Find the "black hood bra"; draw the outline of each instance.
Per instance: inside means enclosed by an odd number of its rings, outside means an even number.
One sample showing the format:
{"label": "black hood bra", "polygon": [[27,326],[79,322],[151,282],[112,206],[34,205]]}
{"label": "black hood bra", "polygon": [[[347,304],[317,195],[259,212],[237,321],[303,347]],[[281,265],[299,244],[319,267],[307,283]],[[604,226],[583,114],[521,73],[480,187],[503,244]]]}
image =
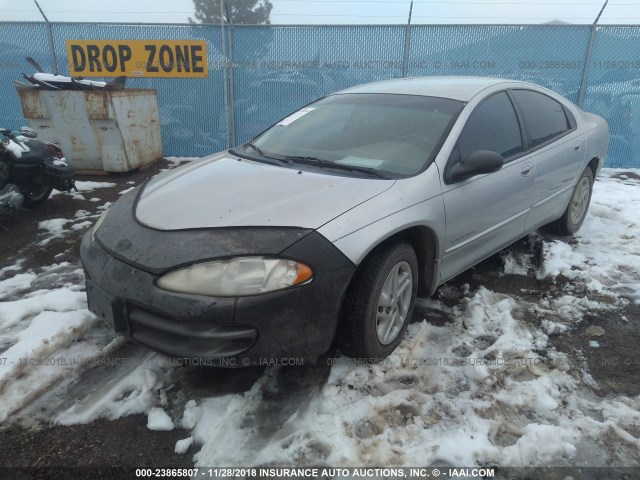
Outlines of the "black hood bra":
{"label": "black hood bra", "polygon": [[149,272],[159,274],[180,266],[202,261],[245,255],[255,255],[276,256],[313,231],[312,230],[292,227],[230,227],[176,230],[158,230],[141,225],[135,218],[135,209],[144,185],[126,194],[111,207],[96,234],[96,238],[100,245],[115,257],[131,265]]}

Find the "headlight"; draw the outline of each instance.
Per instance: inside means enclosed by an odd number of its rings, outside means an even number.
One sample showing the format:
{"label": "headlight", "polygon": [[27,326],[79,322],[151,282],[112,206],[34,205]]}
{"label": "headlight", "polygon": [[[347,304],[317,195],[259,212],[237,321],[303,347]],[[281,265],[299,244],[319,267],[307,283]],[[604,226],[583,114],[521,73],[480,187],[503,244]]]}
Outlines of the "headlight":
{"label": "headlight", "polygon": [[92,241],[94,241],[97,230],[99,229],[107,214],[109,209],[107,208],[100,216],[97,220],[92,228],[91,233],[91,237]]}
{"label": "headlight", "polygon": [[239,257],[233,259],[214,261],[196,264],[186,268],[173,271],[162,276],[157,283],[160,288],[176,292],[214,296],[242,296],[259,294],[283,289],[307,282],[312,278],[313,272],[309,266],[293,260],[258,257]]}

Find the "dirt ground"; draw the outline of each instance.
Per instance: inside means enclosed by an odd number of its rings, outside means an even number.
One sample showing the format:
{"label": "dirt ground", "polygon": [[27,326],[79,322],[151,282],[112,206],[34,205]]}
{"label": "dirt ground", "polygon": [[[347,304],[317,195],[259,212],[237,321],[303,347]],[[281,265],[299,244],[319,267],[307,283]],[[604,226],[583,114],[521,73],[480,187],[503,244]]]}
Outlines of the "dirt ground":
{"label": "dirt ground", "polygon": [[[147,418],[143,415],[131,415],[114,421],[102,420],[86,425],[61,426],[39,423],[35,426],[9,421],[0,428],[0,466],[31,468],[45,479],[56,476],[36,469],[61,466],[122,467],[172,467],[187,468],[192,466],[193,447],[184,455],[174,454],[175,441],[189,436],[189,432],[178,429],[168,432],[151,431],[146,426]],[[595,390],[597,395],[620,394],[635,396],[640,394],[640,306],[630,302],[626,306],[605,312],[588,313],[576,329],[563,335],[551,337],[551,343],[555,348],[568,354],[573,361],[584,366],[600,386]],[[13,264],[19,259],[25,259],[24,270],[66,261],[79,266],[79,245],[83,230],[53,240],[44,247],[38,247],[33,240],[43,233],[38,230],[38,222],[54,218],[73,218],[76,211],[83,209],[96,214],[98,205],[117,200],[120,192],[143,181],[168,165],[163,159],[146,170],[119,175],[78,177],[79,181],[114,182],[116,187],[99,189],[85,195],[83,200],[65,195],[56,195],[36,210],[15,212],[0,218],[0,268]],[[568,279],[539,280],[532,276],[502,274],[502,252],[490,258],[441,287],[435,295],[448,304],[454,305],[460,300],[456,296],[460,286],[468,284],[472,290],[482,285],[493,291],[508,294],[534,302],[562,291]],[[228,392],[246,391],[260,375],[263,369],[223,370],[200,368],[185,368],[176,391],[204,394],[223,389]],[[509,247],[513,251],[533,252],[535,258],[539,258],[540,236],[533,235]],[[415,321],[427,320],[437,325],[451,320],[439,312],[417,307],[413,317]],[[320,367],[313,375],[328,375],[328,368]],[[598,340],[599,349],[587,348],[591,340]],[[106,471],[101,477],[118,476],[111,471]],[[101,202],[90,202],[90,197],[99,197]],[[600,327],[605,334],[592,336],[601,332],[593,326]],[[530,322],[540,322],[531,314]]]}

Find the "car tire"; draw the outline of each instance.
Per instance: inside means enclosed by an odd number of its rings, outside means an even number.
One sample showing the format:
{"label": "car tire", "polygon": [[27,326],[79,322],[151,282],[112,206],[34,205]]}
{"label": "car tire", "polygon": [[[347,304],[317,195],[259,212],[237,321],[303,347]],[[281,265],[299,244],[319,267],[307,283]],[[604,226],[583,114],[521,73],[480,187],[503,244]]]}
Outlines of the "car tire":
{"label": "car tire", "polygon": [[390,244],[386,244],[373,251],[358,268],[348,289],[343,304],[337,343],[341,350],[349,357],[382,360],[392,353],[401,341],[409,323],[414,307],[418,282],[418,265],[415,252],[409,244],[403,241],[398,241]]}
{"label": "car tire", "polygon": [[594,179],[592,169],[588,166],[583,172],[574,188],[568,205],[562,217],[550,225],[555,232],[561,235],[572,235],[577,232],[583,223],[587,213],[592,193]]}

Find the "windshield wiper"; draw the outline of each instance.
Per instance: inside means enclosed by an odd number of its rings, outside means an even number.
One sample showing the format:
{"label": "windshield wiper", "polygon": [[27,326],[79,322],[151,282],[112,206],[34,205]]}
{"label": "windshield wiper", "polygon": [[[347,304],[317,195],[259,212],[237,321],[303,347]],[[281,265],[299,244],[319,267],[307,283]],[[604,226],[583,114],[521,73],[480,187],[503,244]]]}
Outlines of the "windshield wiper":
{"label": "windshield wiper", "polygon": [[361,167],[345,164],[340,164],[324,159],[312,156],[282,156],[283,160],[311,165],[319,166],[341,170],[368,174],[383,179],[387,179],[389,178],[379,171],[373,168],[367,167]]}
{"label": "windshield wiper", "polygon": [[261,149],[252,142],[249,142],[244,145],[245,147],[249,147],[251,148],[259,154],[263,156],[267,156]]}
{"label": "windshield wiper", "polygon": [[292,162],[280,156],[277,157],[266,153],[261,149],[251,142],[244,144],[241,146],[246,149],[248,147],[253,149],[259,156],[258,157],[252,156],[254,155],[249,156],[245,153],[239,151],[237,147],[229,150],[231,153],[238,156],[273,165],[280,166],[284,166],[291,167]]}

